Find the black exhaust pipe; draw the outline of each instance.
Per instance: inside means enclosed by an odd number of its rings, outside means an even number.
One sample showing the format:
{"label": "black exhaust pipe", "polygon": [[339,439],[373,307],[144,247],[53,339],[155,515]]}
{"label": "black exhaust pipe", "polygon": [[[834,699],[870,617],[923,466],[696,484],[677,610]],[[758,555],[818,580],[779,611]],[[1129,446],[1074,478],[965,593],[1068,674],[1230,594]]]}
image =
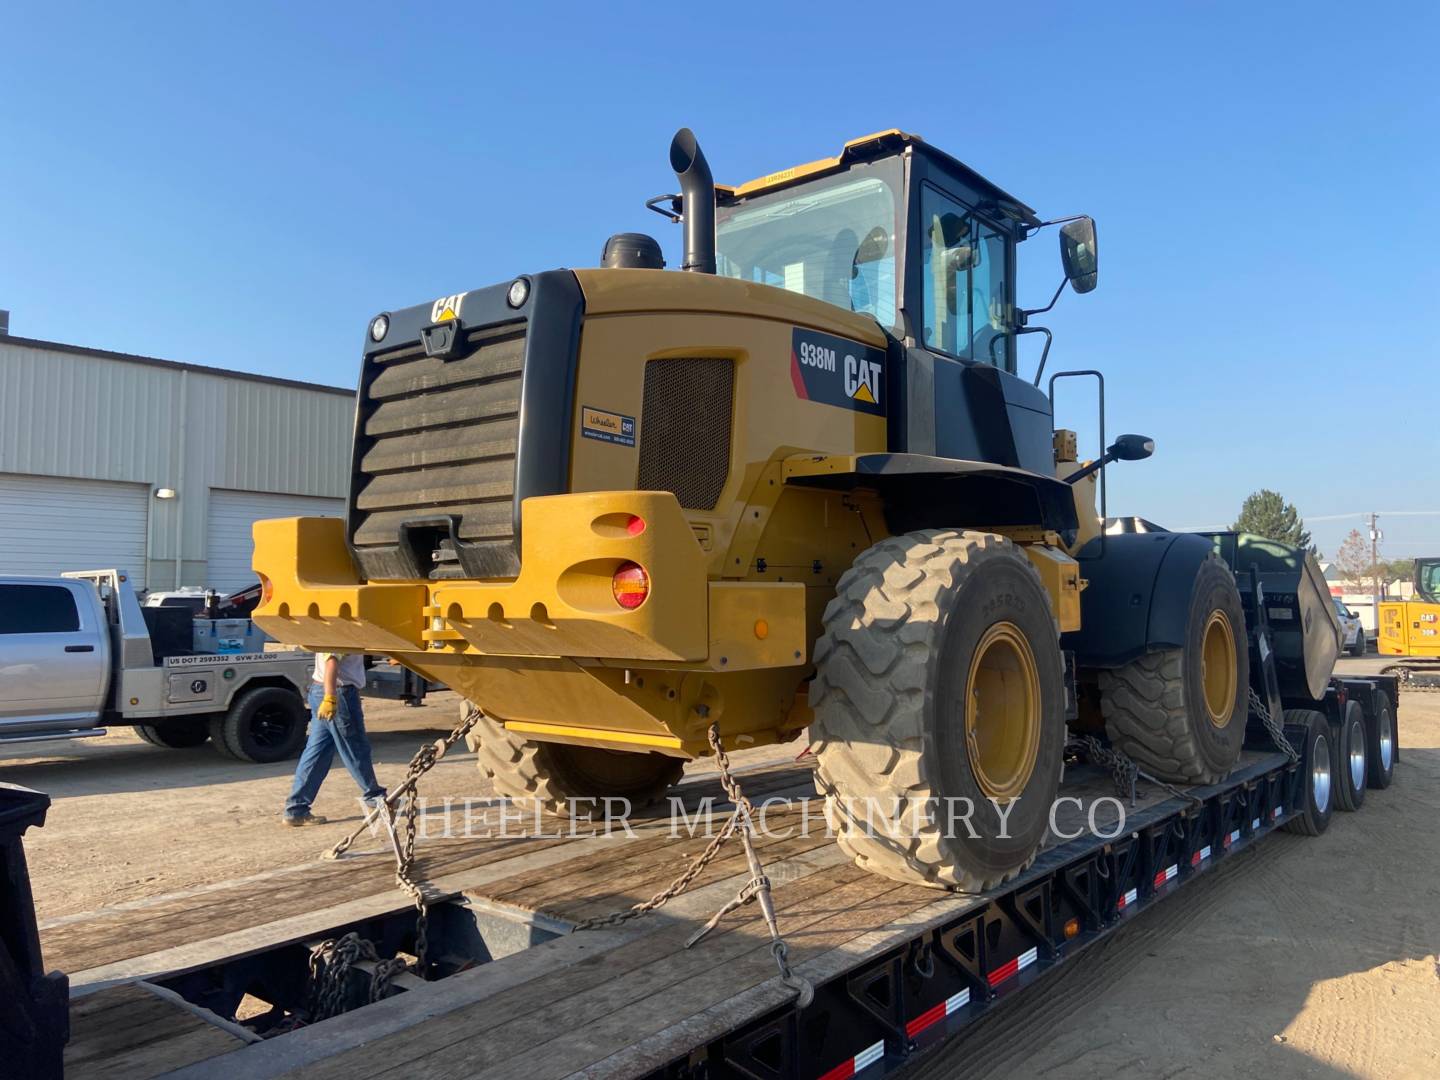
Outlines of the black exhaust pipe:
{"label": "black exhaust pipe", "polygon": [[681,270],[715,274],[716,270],[715,210],[716,198],[713,176],[694,134],[689,128],[681,128],[674,137],[670,149],[670,160],[683,194],[684,252]]}

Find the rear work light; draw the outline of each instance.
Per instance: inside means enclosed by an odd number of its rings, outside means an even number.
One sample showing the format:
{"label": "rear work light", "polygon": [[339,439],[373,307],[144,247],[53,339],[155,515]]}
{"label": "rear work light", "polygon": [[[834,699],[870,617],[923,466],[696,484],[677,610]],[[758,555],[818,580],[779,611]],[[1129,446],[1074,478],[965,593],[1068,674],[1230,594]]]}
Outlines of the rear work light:
{"label": "rear work light", "polygon": [[615,600],[623,608],[630,610],[638,608],[646,600],[649,590],[648,576],[642,567],[632,562],[626,562],[619,565],[612,578],[612,589]]}

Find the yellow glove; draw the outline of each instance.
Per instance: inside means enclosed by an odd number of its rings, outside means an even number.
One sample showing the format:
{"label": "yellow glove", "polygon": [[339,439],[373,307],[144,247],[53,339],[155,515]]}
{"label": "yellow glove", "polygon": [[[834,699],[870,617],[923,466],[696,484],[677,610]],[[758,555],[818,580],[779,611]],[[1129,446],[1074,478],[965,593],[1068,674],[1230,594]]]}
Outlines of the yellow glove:
{"label": "yellow glove", "polygon": [[321,719],[328,720],[332,718],[335,712],[336,704],[336,698],[331,695],[325,695],[317,710],[316,716]]}

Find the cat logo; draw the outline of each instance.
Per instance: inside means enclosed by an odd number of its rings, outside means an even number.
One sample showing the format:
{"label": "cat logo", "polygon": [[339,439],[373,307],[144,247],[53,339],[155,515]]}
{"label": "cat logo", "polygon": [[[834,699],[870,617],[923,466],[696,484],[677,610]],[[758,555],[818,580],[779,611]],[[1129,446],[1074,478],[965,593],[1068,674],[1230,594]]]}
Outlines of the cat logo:
{"label": "cat logo", "polygon": [[456,320],[460,318],[464,299],[467,294],[463,293],[437,299],[432,306],[431,317],[432,323]]}
{"label": "cat logo", "polygon": [[854,400],[878,406],[882,368],[879,362],[858,358],[847,354],[844,361],[844,377],[846,394]]}

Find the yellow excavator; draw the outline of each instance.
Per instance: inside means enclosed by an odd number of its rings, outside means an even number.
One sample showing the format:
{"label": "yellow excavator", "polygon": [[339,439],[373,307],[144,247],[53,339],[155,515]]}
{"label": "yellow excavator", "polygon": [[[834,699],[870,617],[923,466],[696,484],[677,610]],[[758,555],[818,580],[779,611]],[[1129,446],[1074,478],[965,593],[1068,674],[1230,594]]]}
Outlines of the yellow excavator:
{"label": "yellow excavator", "polygon": [[[278,639],[316,649],[382,653],[461,694],[485,713],[470,740],[499,794],[537,799],[560,814],[602,798],[655,801],[717,737],[726,750],[798,738],[808,730],[829,823],[857,863],[900,880],[975,891],[1011,878],[1036,857],[1060,779],[1067,724],[1101,733],[1153,774],[1184,783],[1213,783],[1233,768],[1245,735],[1250,666],[1237,582],[1207,537],[1170,532],[1103,536],[1095,482],[1107,464],[1150,456],[1150,439],[1124,434],[1092,461],[1078,461],[1075,432],[1056,428],[1042,369],[1021,373],[1019,339],[1051,332],[1034,322],[1066,289],[1089,293],[1099,273],[1095,225],[1087,216],[1050,221],[949,154],[897,129],[850,141],[835,155],[735,186],[716,185],[693,133],[682,129],[669,147],[679,192],[648,204],[684,227],[683,265],[667,271],[658,242],[635,232],[610,238],[598,269],[546,271],[376,314],[365,329],[347,518],[257,522],[255,563],[265,595],[253,618]],[[1048,305],[1026,310],[1016,300],[1019,248],[1054,227],[1064,275]],[[887,830],[856,807],[911,807],[914,816]],[[946,827],[946,811],[973,804],[973,830]]]}
{"label": "yellow excavator", "polygon": [[1378,607],[1378,630],[1377,651],[1382,656],[1396,656],[1404,659],[1383,669],[1383,673],[1396,675],[1404,686],[1440,690],[1440,557],[1415,559],[1414,600],[1381,601]]}

